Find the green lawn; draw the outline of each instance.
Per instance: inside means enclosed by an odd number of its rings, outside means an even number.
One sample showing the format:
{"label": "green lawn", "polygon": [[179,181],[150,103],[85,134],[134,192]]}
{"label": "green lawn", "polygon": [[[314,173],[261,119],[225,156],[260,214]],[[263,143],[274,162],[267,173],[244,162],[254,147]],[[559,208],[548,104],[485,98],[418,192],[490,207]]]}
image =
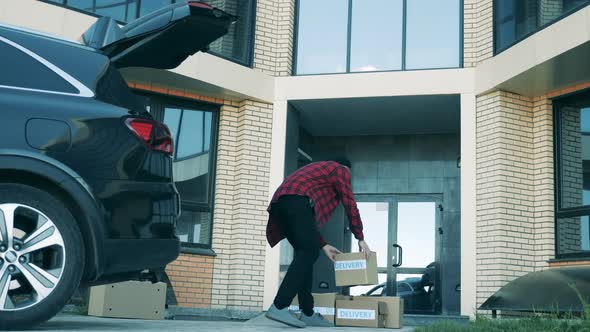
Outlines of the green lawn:
{"label": "green lawn", "polygon": [[419,327],[414,331],[419,332],[590,332],[590,320],[586,319],[577,319],[565,320],[546,318],[501,319],[478,318],[467,326],[462,326],[455,323],[443,322],[423,327]]}

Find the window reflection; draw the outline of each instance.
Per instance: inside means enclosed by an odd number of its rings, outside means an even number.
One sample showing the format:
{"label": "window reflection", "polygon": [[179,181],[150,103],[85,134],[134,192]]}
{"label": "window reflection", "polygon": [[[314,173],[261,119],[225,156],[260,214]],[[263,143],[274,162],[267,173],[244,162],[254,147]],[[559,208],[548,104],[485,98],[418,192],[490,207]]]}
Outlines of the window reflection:
{"label": "window reflection", "polygon": [[533,33],[541,28],[550,24],[580,8],[589,4],[590,0],[494,0],[495,22],[494,21],[495,37],[495,52],[497,53],[509,47],[518,41]]}
{"label": "window reflection", "polygon": [[406,57],[406,69],[448,68],[460,66],[460,14],[462,13],[459,0],[446,0],[442,1],[420,0],[408,0],[407,14]]}
{"label": "window reflection", "polygon": [[[557,213],[557,231],[556,238],[558,255],[569,254],[578,254],[582,252],[590,252],[590,213],[587,209],[590,205],[590,108],[582,108],[574,106],[561,106],[558,113],[559,121],[559,171],[559,209]],[[575,212],[564,215],[563,209],[576,209]]]}
{"label": "window reflection", "polygon": [[[461,65],[461,45],[460,41],[462,8],[460,0],[352,0],[352,7],[348,8],[348,0],[327,0],[323,1],[299,0],[297,42],[295,74],[313,74],[376,71],[442,68],[455,68]],[[404,28],[404,12],[407,13]]]}
{"label": "window reflection", "polygon": [[299,0],[299,28],[297,42],[297,74],[339,73],[347,71],[347,36],[348,14],[348,0]]}
{"label": "window reflection", "polygon": [[354,0],[352,8],[351,52],[350,69],[353,72],[393,70],[400,70],[402,67],[402,60],[403,0]]}

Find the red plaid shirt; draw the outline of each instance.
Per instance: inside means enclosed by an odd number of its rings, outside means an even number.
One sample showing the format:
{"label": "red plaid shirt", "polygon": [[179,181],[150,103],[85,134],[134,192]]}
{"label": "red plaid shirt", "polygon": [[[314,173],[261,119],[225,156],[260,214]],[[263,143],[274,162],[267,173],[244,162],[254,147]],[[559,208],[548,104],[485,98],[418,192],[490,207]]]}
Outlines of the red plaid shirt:
{"label": "red plaid shirt", "polygon": [[[323,161],[309,164],[301,168],[287,177],[275,193],[268,208],[269,213],[273,204],[283,195],[296,195],[309,197],[313,203],[318,229],[329,220],[341,200],[350,223],[350,228],[356,239],[360,240],[364,239],[362,222],[352,190],[350,173],[347,167],[331,161]],[[273,217],[271,213],[267,226],[267,240],[272,248],[282,240],[285,236],[278,222]],[[320,244],[323,248],[326,243],[320,235]]]}

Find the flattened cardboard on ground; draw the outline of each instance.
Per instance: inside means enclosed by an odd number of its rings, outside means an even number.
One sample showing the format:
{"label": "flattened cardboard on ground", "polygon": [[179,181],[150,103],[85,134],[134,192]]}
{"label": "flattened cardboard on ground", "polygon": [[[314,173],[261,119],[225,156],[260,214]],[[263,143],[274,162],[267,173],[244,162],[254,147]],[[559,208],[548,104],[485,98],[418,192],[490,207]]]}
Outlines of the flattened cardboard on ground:
{"label": "flattened cardboard on ground", "polygon": [[[336,299],[342,297],[342,296],[335,293],[312,293],[314,300],[314,311],[320,313],[328,321],[334,323],[335,315],[335,305]],[[298,297],[296,296],[292,302],[291,306],[288,308],[291,310],[297,312],[300,310],[299,306]]]}
{"label": "flattened cardboard on ground", "polygon": [[376,328],[380,326],[379,321],[379,303],[377,298],[371,298],[361,299],[357,297],[350,297],[347,299],[341,299],[336,301],[336,312],[335,325],[339,326],[358,327],[372,327]]}
{"label": "flattened cardboard on ground", "polygon": [[399,329],[403,327],[403,300],[398,297],[349,297],[337,299],[336,304],[336,314],[335,325],[339,326],[360,327],[381,327]]}
{"label": "flattened cardboard on ground", "polygon": [[336,286],[347,286],[370,285],[374,285],[378,283],[376,253],[372,252],[367,260],[363,253],[349,253],[339,254],[335,256],[336,263],[334,264],[336,281]]}
{"label": "flattened cardboard on ground", "polygon": [[91,287],[90,292],[88,315],[92,316],[118,318],[130,318],[139,319],[160,320],[164,319],[166,294],[166,283],[161,282],[153,284],[151,282],[129,281],[125,282]]}

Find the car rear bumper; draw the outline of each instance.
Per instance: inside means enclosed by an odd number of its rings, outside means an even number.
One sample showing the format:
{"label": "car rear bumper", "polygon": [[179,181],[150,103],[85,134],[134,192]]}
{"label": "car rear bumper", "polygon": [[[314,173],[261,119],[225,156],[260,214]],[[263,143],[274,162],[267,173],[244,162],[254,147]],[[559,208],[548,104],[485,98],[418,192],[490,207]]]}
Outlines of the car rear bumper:
{"label": "car rear bumper", "polygon": [[180,214],[180,198],[174,183],[168,182],[146,182],[119,180],[110,180],[108,181],[96,181],[92,185],[97,199],[104,210],[104,218],[107,231],[107,240],[148,239],[176,239],[175,231],[177,218]]}
{"label": "car rear bumper", "polygon": [[105,243],[105,252],[104,250],[106,264],[103,275],[109,275],[146,270],[157,270],[162,269],[169,263],[173,261],[179,256],[180,250],[180,241],[176,238],[172,239],[165,239],[107,240]]}

